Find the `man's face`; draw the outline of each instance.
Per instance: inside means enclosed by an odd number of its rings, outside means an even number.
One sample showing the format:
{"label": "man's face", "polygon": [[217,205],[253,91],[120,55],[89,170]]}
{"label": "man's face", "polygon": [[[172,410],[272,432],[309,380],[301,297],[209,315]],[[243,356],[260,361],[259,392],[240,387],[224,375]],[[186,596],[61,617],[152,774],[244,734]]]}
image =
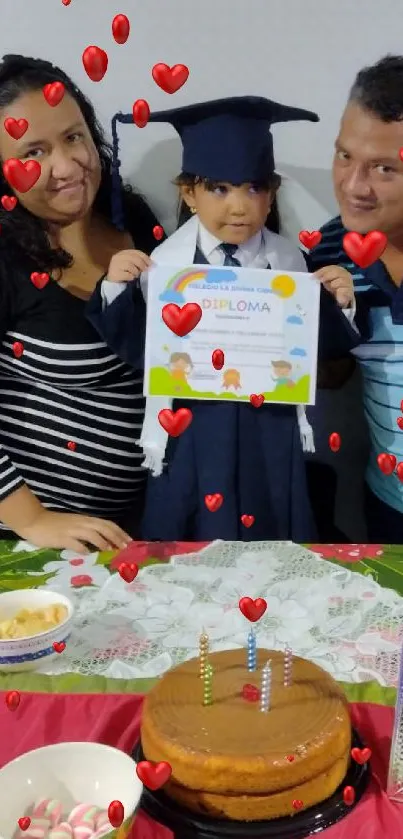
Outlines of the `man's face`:
{"label": "man's face", "polygon": [[355,103],[349,103],[342,117],[339,134],[335,144],[335,152],[333,164],[333,176],[335,193],[340,209],[343,225],[349,230],[364,234],[372,230],[381,230],[391,239],[403,240],[403,163],[399,156],[399,151],[403,146],[403,121],[384,122],[376,116]]}

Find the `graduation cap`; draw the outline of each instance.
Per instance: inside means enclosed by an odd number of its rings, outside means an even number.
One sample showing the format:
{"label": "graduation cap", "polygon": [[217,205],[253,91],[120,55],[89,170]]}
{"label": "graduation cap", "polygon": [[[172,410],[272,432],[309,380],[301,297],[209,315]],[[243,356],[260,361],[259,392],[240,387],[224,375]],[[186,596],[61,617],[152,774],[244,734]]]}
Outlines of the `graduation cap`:
{"label": "graduation cap", "polygon": [[[237,185],[264,181],[275,169],[271,126],[276,123],[303,120],[315,122],[320,120],[316,113],[304,109],[288,106],[262,97],[244,96],[216,100],[168,110],[154,112],[150,115],[149,122],[170,123],[179,135],[183,146],[182,171],[192,175]],[[113,205],[113,218],[118,227],[123,225],[122,211],[119,205],[121,187],[119,173],[117,122],[133,124],[133,114],[118,114],[113,117],[112,126],[114,156],[113,165],[114,186]]]}

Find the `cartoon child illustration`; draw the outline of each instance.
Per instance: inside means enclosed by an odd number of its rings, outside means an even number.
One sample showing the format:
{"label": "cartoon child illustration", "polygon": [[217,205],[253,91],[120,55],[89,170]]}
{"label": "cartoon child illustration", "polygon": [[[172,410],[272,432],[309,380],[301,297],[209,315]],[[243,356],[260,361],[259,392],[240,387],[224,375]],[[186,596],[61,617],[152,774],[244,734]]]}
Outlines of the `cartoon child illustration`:
{"label": "cartoon child illustration", "polygon": [[292,365],[289,361],[282,360],[271,362],[273,370],[273,378],[276,382],[276,387],[283,385],[290,387],[294,387],[295,384],[291,377]]}
{"label": "cartoon child illustration", "polygon": [[229,369],[223,372],[223,379],[222,388],[225,388],[227,391],[231,386],[235,389],[241,389],[240,373],[235,369]]}
{"label": "cartoon child illustration", "polygon": [[174,380],[187,383],[187,377],[193,369],[193,363],[188,353],[175,352],[171,354],[169,361],[171,375]]}

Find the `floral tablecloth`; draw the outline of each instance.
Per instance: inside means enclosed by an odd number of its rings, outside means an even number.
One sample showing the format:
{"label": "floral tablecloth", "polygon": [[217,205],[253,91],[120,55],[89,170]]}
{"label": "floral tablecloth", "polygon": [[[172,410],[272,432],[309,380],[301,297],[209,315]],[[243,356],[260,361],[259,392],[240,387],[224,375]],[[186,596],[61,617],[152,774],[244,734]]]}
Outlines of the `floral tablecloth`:
{"label": "floral tablecloth", "polygon": [[[215,543],[210,546],[134,543],[122,554],[100,553],[81,556],[65,551],[38,550],[25,543],[0,543],[0,592],[29,587],[43,587],[67,593],[76,605],[75,628],[64,653],[40,672],[0,676],[0,687],[63,692],[145,692],[166,669],[196,654],[199,634],[204,628],[209,634],[213,650],[244,646],[249,625],[237,607],[241,596],[266,597],[268,610],[258,625],[258,645],[280,649],[290,643],[295,653],[316,661],[342,682],[350,698],[357,701],[366,697],[385,704],[394,704],[399,651],[403,640],[403,552],[401,547],[373,545],[318,545],[306,547],[284,543]],[[140,571],[133,583],[127,585],[115,571],[122,561],[138,563]]]}

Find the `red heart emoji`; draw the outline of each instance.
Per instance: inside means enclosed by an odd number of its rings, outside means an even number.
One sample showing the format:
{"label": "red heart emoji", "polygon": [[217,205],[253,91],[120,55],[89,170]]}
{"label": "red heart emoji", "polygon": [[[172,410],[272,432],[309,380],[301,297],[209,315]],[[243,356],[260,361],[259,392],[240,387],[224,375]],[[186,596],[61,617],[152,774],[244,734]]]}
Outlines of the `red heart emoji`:
{"label": "red heart emoji", "polygon": [[24,345],[20,342],[14,342],[13,347],[13,353],[16,358],[21,358],[23,354],[24,350]]}
{"label": "red heart emoji", "polygon": [[66,645],[65,642],[54,642],[52,646],[56,653],[60,654],[61,653],[65,650]]}
{"label": "red heart emoji", "polygon": [[402,430],[403,430],[403,417],[398,417],[397,422],[398,427]]}
{"label": "red heart emoji", "polygon": [[253,515],[243,514],[241,517],[241,521],[243,525],[247,528],[249,528],[254,524],[255,518]]}
{"label": "red heart emoji", "polygon": [[380,470],[386,475],[391,475],[396,467],[396,456],[386,453],[380,453],[377,458],[377,462]]}
{"label": "red heart emoji", "polygon": [[146,100],[142,99],[135,100],[133,107],[133,121],[137,127],[142,128],[146,126],[148,122],[150,115],[150,109],[148,104]]}
{"label": "red heart emoji", "polygon": [[356,264],[363,269],[365,269],[378,260],[385,250],[387,245],[387,238],[385,234],[379,231],[374,230],[364,236],[355,232],[346,233],[343,239],[343,247],[345,252],[352,260]]}
{"label": "red heart emoji", "polygon": [[158,417],[159,423],[170,436],[177,437],[181,435],[188,427],[192,421],[193,417],[192,412],[186,408],[180,408],[174,413],[171,409],[164,409],[159,412]]}
{"label": "red heart emoji", "polygon": [[17,120],[13,118],[7,118],[4,122],[4,127],[7,132],[13,139],[17,140],[21,138],[26,132],[28,128],[28,121],[25,119],[21,119]]}
{"label": "red heart emoji", "polygon": [[14,711],[19,707],[21,697],[18,691],[13,690],[6,693],[5,699],[8,710]]}
{"label": "red heart emoji", "polygon": [[215,370],[220,370],[223,368],[224,364],[224,354],[222,350],[221,349],[217,349],[213,351],[212,356],[212,364]]}
{"label": "red heart emoji", "polygon": [[101,81],[107,72],[108,64],[108,56],[106,52],[97,46],[90,45],[85,49],[82,55],[82,61],[86,72],[88,76],[92,81],[97,82]]}
{"label": "red heart emoji", "polygon": [[28,192],[32,188],[39,178],[41,174],[41,167],[39,162],[35,160],[29,160],[24,163],[20,160],[11,158],[3,163],[3,172],[6,179],[11,187],[22,193]]}
{"label": "red heart emoji", "polygon": [[114,17],[112,24],[112,34],[115,41],[120,45],[125,44],[128,39],[130,32],[130,24],[129,20],[127,16],[123,14],[119,14]]}
{"label": "red heart emoji", "polygon": [[361,749],[357,747],[351,749],[351,755],[353,759],[357,764],[362,765],[368,762],[372,755],[372,750],[368,747]]}
{"label": "red heart emoji", "polygon": [[249,621],[254,622],[258,621],[262,617],[265,612],[267,608],[267,603],[263,598],[258,598],[254,600],[249,597],[242,597],[239,602],[239,608],[242,613]]}
{"label": "red heart emoji", "polygon": [[119,565],[118,570],[120,576],[125,582],[130,583],[134,580],[138,573],[138,566],[134,563],[126,563],[124,562]]}
{"label": "red heart emoji", "polygon": [[116,828],[120,827],[123,823],[124,819],[124,808],[121,802],[117,800],[113,800],[110,804],[108,808],[108,816],[110,823],[112,827]]}
{"label": "red heart emoji", "polygon": [[171,68],[167,65],[163,63],[157,63],[152,69],[152,76],[157,85],[165,92],[169,94],[172,94],[178,91],[186,82],[189,76],[189,68],[182,64],[175,65]]}
{"label": "red heart emoji", "polygon": [[335,432],[334,432],[330,434],[329,439],[329,446],[332,452],[338,452],[340,448],[341,444],[341,438],[339,433]]}
{"label": "red heart emoji", "polygon": [[250,401],[253,406],[257,408],[261,407],[265,400],[265,398],[263,394],[252,394],[250,397]]}
{"label": "red heart emoji", "polygon": [[66,6],[70,5],[71,0],[62,0],[62,4]]}
{"label": "red heart emoji", "polygon": [[297,810],[301,810],[303,807],[303,801],[298,799],[294,799],[292,803],[293,809]]}
{"label": "red heart emoji", "polygon": [[64,96],[65,92],[65,87],[63,83],[59,81],[54,81],[56,82],[46,84],[43,88],[43,93],[46,100],[48,104],[52,107],[56,107],[62,100]]}
{"label": "red heart emoji", "polygon": [[27,816],[25,816],[18,819],[18,824],[21,830],[25,831],[30,827],[31,823],[31,818]]}
{"label": "red heart emoji", "polygon": [[11,196],[5,195],[1,197],[1,203],[3,207],[6,211],[12,211],[15,207],[17,203],[17,198],[14,196]]}
{"label": "red heart emoji", "polygon": [[286,760],[289,762],[294,762],[295,758],[295,756],[293,755],[287,755]]}
{"label": "red heart emoji", "polygon": [[67,446],[68,449],[73,452],[76,451],[76,443],[73,441],[68,441]]}
{"label": "red heart emoji", "polygon": [[244,684],[242,691],[242,698],[249,702],[256,701],[260,698],[260,692],[258,688],[254,685],[250,684]]}
{"label": "red heart emoji", "polygon": [[310,232],[306,230],[299,232],[299,239],[302,245],[306,247],[307,249],[311,249],[317,246],[321,242],[322,238],[322,233],[319,231],[314,231]]}
{"label": "red heart emoji", "polygon": [[49,274],[44,273],[32,272],[30,278],[32,283],[37,289],[42,290],[48,283],[50,279]]}
{"label": "red heart emoji", "polygon": [[142,761],[137,764],[136,771],[138,777],[145,786],[153,791],[158,789],[164,785],[170,778],[172,771],[170,764],[164,761],[158,763],[154,763],[150,761]]}
{"label": "red heart emoji", "polygon": [[351,786],[346,786],[343,791],[343,799],[344,803],[348,806],[352,806],[354,804],[355,798],[355,791],[353,787]]}
{"label": "red heart emoji", "polygon": [[223,495],[219,493],[209,494],[205,495],[205,504],[209,511],[214,512],[218,510],[222,506],[223,500]]}
{"label": "red heart emoji", "polygon": [[153,228],[153,234],[154,238],[158,241],[162,239],[164,235],[164,231],[162,227],[163,226],[157,225]]}
{"label": "red heart emoji", "polygon": [[198,324],[202,316],[202,310],[199,304],[193,303],[188,303],[181,307],[173,303],[164,305],[162,312],[162,318],[165,323],[172,332],[181,337],[190,333]]}
{"label": "red heart emoji", "polygon": [[403,482],[403,462],[401,462],[397,465],[396,470],[396,472],[398,477],[401,482]]}

